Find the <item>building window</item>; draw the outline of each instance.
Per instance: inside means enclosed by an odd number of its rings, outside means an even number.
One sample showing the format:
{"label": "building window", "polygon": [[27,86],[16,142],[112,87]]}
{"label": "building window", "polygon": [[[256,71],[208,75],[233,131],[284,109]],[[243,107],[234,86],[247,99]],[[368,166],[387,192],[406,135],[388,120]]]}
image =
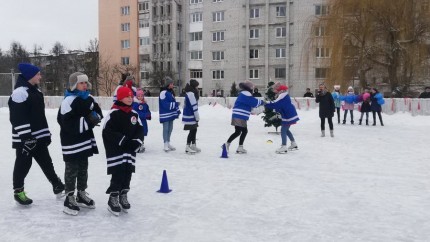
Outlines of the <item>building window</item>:
{"label": "building window", "polygon": [[320,16],[328,15],[329,13],[329,7],[327,5],[323,5],[321,4],[319,5],[315,5],[315,15]]}
{"label": "building window", "polygon": [[149,28],[149,22],[148,22],[144,20],[139,20],[139,28]]}
{"label": "building window", "polygon": [[150,38],[148,37],[143,37],[139,39],[139,42],[140,46],[145,46],[150,45]]}
{"label": "building window", "polygon": [[126,49],[130,48],[130,40],[121,40],[121,45],[122,49]]}
{"label": "building window", "polygon": [[319,26],[315,27],[315,36],[326,36],[326,30],[324,26]]}
{"label": "building window", "polygon": [[153,36],[156,36],[157,34],[157,26],[155,25],[154,24],[153,29],[152,33],[153,31]]}
{"label": "building window", "polygon": [[250,9],[250,17],[251,19],[258,18],[260,17],[260,13],[259,15],[260,11],[259,11],[260,9],[258,8],[254,8],[256,9]]}
{"label": "building window", "polygon": [[169,24],[167,24],[167,35],[170,35],[171,33],[171,25]]}
{"label": "building window", "polygon": [[198,41],[202,40],[202,32],[192,32],[194,33],[190,33],[190,41]]}
{"label": "building window", "polygon": [[257,49],[250,49],[250,58],[253,59],[258,59],[259,57],[259,50]]}
{"label": "building window", "polygon": [[275,68],[275,78],[285,78],[286,76],[286,68]]}
{"label": "building window", "polygon": [[192,13],[190,17],[191,22],[195,23],[196,22],[202,22],[202,13],[200,12],[195,12],[197,13]]}
{"label": "building window", "polygon": [[258,79],[259,77],[259,70],[255,69],[251,69],[249,72],[249,78],[252,79]]}
{"label": "building window", "polygon": [[224,21],[224,12],[222,11],[218,12],[214,12],[212,13],[213,17],[213,22],[220,22]]}
{"label": "building window", "polygon": [[276,30],[276,37],[279,38],[286,37],[286,27],[277,27]]}
{"label": "building window", "polygon": [[190,72],[190,78],[202,78],[202,69],[191,69]]}
{"label": "building window", "polygon": [[213,76],[212,79],[215,80],[219,80],[224,79],[224,71],[222,70],[215,70],[213,71],[212,72]]}
{"label": "building window", "polygon": [[152,11],[153,17],[155,17],[157,16],[157,7],[154,6],[153,9],[153,13]]}
{"label": "building window", "polygon": [[153,54],[157,53],[157,44],[153,44],[153,49],[152,47],[153,51]]}
{"label": "building window", "polygon": [[211,60],[215,61],[219,61],[224,60],[224,51],[216,51],[212,52],[213,59]]}
{"label": "building window", "polygon": [[195,4],[202,3],[202,0],[190,0],[190,4]]}
{"label": "building window", "polygon": [[259,29],[250,29],[250,39],[258,39],[259,37]]}
{"label": "building window", "polygon": [[223,2],[223,0],[212,0],[213,3]]}
{"label": "building window", "polygon": [[160,6],[160,15],[164,15],[164,6]]}
{"label": "building window", "polygon": [[129,15],[130,13],[130,6],[123,6],[125,7],[121,7],[121,15]]}
{"label": "building window", "polygon": [[169,3],[167,6],[167,15],[170,16],[171,14],[171,6]]}
{"label": "building window", "polygon": [[124,32],[129,32],[130,30],[130,23],[124,23],[122,24],[121,25],[121,31]]}
{"label": "building window", "polygon": [[316,48],[316,57],[319,58],[326,58],[330,57],[330,49],[328,48]]}
{"label": "building window", "polygon": [[141,79],[149,79],[149,73],[150,72],[145,71],[141,72]]}
{"label": "building window", "polygon": [[167,43],[168,51],[168,53],[171,53],[171,43],[169,43],[171,42]]}
{"label": "building window", "polygon": [[145,13],[149,12],[149,2],[140,2],[138,5],[139,12],[143,12]]}
{"label": "building window", "polygon": [[121,57],[121,64],[124,65],[129,65],[130,64],[130,60],[129,57]]}
{"label": "building window", "polygon": [[326,78],[328,77],[329,69],[330,68],[315,68],[315,78]]}
{"label": "building window", "polygon": [[285,58],[286,56],[286,49],[284,48],[277,48],[276,51],[276,58]]}
{"label": "building window", "polygon": [[190,59],[193,60],[202,60],[202,51],[191,51],[190,54]]}
{"label": "building window", "polygon": [[163,53],[164,53],[164,44],[162,43],[160,43],[160,52]]}
{"label": "building window", "polygon": [[221,32],[216,32],[212,33],[213,37],[212,42],[215,42],[224,41],[224,31],[219,31]]}
{"label": "building window", "polygon": [[276,16],[279,17],[285,17],[286,15],[286,7],[284,6],[277,6],[276,9]]}

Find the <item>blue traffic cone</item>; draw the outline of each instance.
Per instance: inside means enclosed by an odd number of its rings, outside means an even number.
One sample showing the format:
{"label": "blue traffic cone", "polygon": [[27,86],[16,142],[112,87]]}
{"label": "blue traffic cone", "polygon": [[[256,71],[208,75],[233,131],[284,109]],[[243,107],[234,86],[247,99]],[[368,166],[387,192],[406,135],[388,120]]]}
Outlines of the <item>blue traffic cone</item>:
{"label": "blue traffic cone", "polygon": [[222,153],[221,158],[228,158],[228,154],[227,151],[226,146],[224,143],[222,146]]}
{"label": "blue traffic cone", "polygon": [[173,190],[169,189],[168,181],[166,171],[167,170],[163,170],[163,175],[161,184],[160,188],[161,189],[156,192],[163,193],[169,193]]}

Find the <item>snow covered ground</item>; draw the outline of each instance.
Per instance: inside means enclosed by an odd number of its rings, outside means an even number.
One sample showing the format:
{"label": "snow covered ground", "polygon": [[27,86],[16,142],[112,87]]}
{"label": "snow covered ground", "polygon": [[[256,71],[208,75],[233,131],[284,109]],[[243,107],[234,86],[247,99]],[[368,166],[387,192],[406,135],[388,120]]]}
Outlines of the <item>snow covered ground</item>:
{"label": "snow covered ground", "polygon": [[[430,241],[430,126],[429,117],[422,116],[412,117],[408,114],[383,115],[386,126],[335,125],[335,137],[320,138],[318,110],[298,111],[301,121],[291,129],[301,150],[282,155],[273,152],[280,146],[280,136],[267,133],[274,128],[264,128],[260,116],[253,116],[249,123],[249,132],[245,144],[248,154],[244,155],[230,154],[230,159],[220,159],[220,146],[234,130],[230,123],[231,110],[222,107],[205,105],[200,107],[201,121],[197,136],[202,153],[192,156],[184,154],[187,131],[183,131],[180,121],[176,121],[171,143],[177,147],[176,151],[169,153],[162,151],[162,132],[157,113],[153,113],[153,120],[149,122],[149,135],[146,139],[146,153],[138,155],[137,170],[133,177],[129,197],[132,208],[130,213],[114,217],[107,210],[107,196],[105,192],[111,177],[106,175],[106,165],[100,127],[95,130],[101,154],[90,158],[88,192],[96,202],[96,210],[82,210],[76,218],[62,213],[63,200],[56,200],[50,186],[35,161],[26,180],[26,190],[35,203],[27,208],[17,206],[13,200],[12,187],[12,173],[14,162],[14,151],[11,147],[11,130],[7,108],[0,108],[0,138],[1,153],[0,188],[3,194],[0,198],[0,241],[192,241]],[[53,138],[50,150],[57,172],[63,180],[64,171],[59,138],[59,127],[56,121],[56,110],[46,110]],[[164,168],[167,172],[172,193],[158,194]],[[238,140],[234,140],[232,150],[236,149]],[[273,144],[265,142],[273,139]]]}

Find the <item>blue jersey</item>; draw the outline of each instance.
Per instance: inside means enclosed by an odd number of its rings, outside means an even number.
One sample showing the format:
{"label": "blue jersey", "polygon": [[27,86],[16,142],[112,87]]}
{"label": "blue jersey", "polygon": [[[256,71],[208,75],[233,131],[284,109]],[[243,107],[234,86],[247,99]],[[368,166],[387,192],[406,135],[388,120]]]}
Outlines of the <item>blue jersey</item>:
{"label": "blue jersey", "polygon": [[134,111],[135,110],[138,113],[139,117],[140,121],[141,120],[144,131],[144,136],[147,136],[148,132],[148,127],[147,120],[151,120],[151,113],[149,109],[149,107],[147,103],[141,103],[133,102],[132,106]]}
{"label": "blue jersey", "polygon": [[198,104],[194,93],[192,92],[187,92],[185,96],[185,100],[182,119],[183,124],[187,125],[191,125],[196,124],[199,120]]}
{"label": "blue jersey", "polygon": [[167,91],[168,90],[164,90],[160,93],[159,98],[159,115],[160,123],[162,123],[173,120],[179,117],[180,112],[179,109],[179,103],[177,102],[176,101],[171,92]]}
{"label": "blue jersey", "polygon": [[248,91],[242,91],[237,98],[233,108],[232,118],[235,118],[245,120],[249,120],[249,116],[250,116],[252,108],[255,108],[263,104],[262,100],[260,100],[252,96],[252,94]]}
{"label": "blue jersey", "polygon": [[297,112],[293,104],[292,104],[290,96],[286,92],[281,94],[280,94],[276,100],[272,102],[266,104],[265,108],[266,107],[270,109],[274,109],[281,114],[282,118],[282,124],[285,125],[290,125],[296,123],[299,119]]}

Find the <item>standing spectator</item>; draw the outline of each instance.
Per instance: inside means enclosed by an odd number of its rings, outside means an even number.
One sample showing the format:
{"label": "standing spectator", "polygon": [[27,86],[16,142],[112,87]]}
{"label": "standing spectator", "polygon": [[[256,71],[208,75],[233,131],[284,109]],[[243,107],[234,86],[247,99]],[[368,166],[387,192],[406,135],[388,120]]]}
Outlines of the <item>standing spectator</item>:
{"label": "standing spectator", "polygon": [[198,125],[200,118],[198,108],[199,93],[198,88],[199,84],[197,80],[191,79],[189,83],[187,83],[184,89],[186,93],[183,111],[182,121],[184,125],[184,130],[189,130],[189,132],[186,143],[186,147],[185,152],[188,154],[192,154],[197,153],[202,150],[196,146],[196,136]]}
{"label": "standing spectator", "polygon": [[366,125],[369,125],[368,118],[369,120],[369,113],[371,110],[370,100],[370,96],[369,89],[365,87],[364,92],[362,95],[362,99],[363,99],[360,111],[361,112],[361,116],[359,120],[359,125],[361,125],[364,114],[366,114]]}
{"label": "standing spectator", "polygon": [[[94,127],[99,124],[103,116],[100,107],[91,95],[88,89],[91,86],[88,80],[88,76],[79,72],[70,75],[69,80],[69,88],[66,92],[57,116],[57,120],[60,126],[60,136],[64,162],[65,160],[65,188],[66,198],[64,202],[64,208],[63,212],[70,215],[76,215],[81,211],[79,207],[90,208],[95,208],[95,202],[88,196],[86,192],[88,176],[88,158],[94,154],[98,154],[98,150],[93,131]],[[77,193],[75,198],[74,194],[77,183]]]}
{"label": "standing spectator", "polygon": [[334,85],[334,92],[333,90],[332,96],[334,100],[336,112],[337,114],[338,124],[340,124],[340,115],[341,101],[341,97],[342,97],[340,93],[340,85]]}
{"label": "standing spectator", "polygon": [[420,98],[427,99],[425,98],[430,98],[430,87],[426,87],[424,92],[421,93],[419,97]]}
{"label": "standing spectator", "polygon": [[310,88],[306,88],[306,91],[303,97],[315,98],[314,97],[314,96],[312,92],[311,93]]}
{"label": "standing spectator", "polygon": [[255,88],[253,93],[253,97],[262,97],[261,93],[258,92],[260,91],[256,88]]}
{"label": "standing spectator", "polygon": [[24,190],[24,181],[32,165],[32,158],[34,158],[41,168],[47,178],[52,185],[54,194],[60,194],[64,189],[64,185],[55,172],[52,160],[49,153],[48,147],[51,142],[51,135],[45,114],[45,107],[43,95],[38,86],[41,79],[40,69],[33,65],[26,63],[22,63],[17,66],[21,74],[20,74],[8,102],[10,117],[10,121],[12,125],[12,146],[16,151],[16,158],[13,173],[13,180],[14,198],[20,205],[30,205],[33,201],[26,194]]}
{"label": "standing spectator", "polygon": [[[141,121],[143,128],[144,137],[146,137],[148,133],[148,127],[147,120],[151,120],[151,113],[149,109],[149,107],[145,100],[144,95],[144,91],[140,90],[142,89],[137,89],[136,94],[137,101],[133,103],[133,110],[137,112]],[[144,141],[143,141],[139,151],[137,152],[141,153],[145,152]]]}
{"label": "standing spectator", "polygon": [[330,130],[330,133],[331,137],[334,137],[334,134],[332,118],[333,118],[335,110],[335,106],[333,98],[330,92],[328,92],[326,87],[323,83],[319,85],[319,90],[315,99],[316,103],[319,103],[319,116],[321,120],[321,137],[325,137],[325,119],[327,118]]}
{"label": "standing spectator", "polygon": [[160,121],[163,125],[163,134],[164,150],[165,152],[177,150],[170,143],[170,139],[173,129],[173,124],[174,120],[178,118],[180,114],[179,106],[179,102],[176,102],[173,90],[174,86],[172,78],[166,77],[165,82],[165,86],[161,90],[159,97],[159,117]]}
{"label": "standing spectator", "polygon": [[354,106],[354,102],[356,101],[356,97],[354,93],[354,90],[352,86],[348,86],[348,91],[344,97],[344,103],[343,107],[344,111],[344,115],[343,124],[346,124],[346,120],[348,112],[349,110],[351,119],[351,124],[354,124],[353,114]]}
{"label": "standing spectator", "polygon": [[150,97],[151,97],[151,93],[149,89],[148,90],[144,90],[144,92],[145,96]]}
{"label": "standing spectator", "polygon": [[376,114],[377,112],[380,122],[381,126],[384,126],[381,113],[382,109],[381,104],[382,106],[385,102],[382,95],[376,88],[372,88],[371,91],[371,109],[373,117],[373,126],[377,125],[376,124]]}

